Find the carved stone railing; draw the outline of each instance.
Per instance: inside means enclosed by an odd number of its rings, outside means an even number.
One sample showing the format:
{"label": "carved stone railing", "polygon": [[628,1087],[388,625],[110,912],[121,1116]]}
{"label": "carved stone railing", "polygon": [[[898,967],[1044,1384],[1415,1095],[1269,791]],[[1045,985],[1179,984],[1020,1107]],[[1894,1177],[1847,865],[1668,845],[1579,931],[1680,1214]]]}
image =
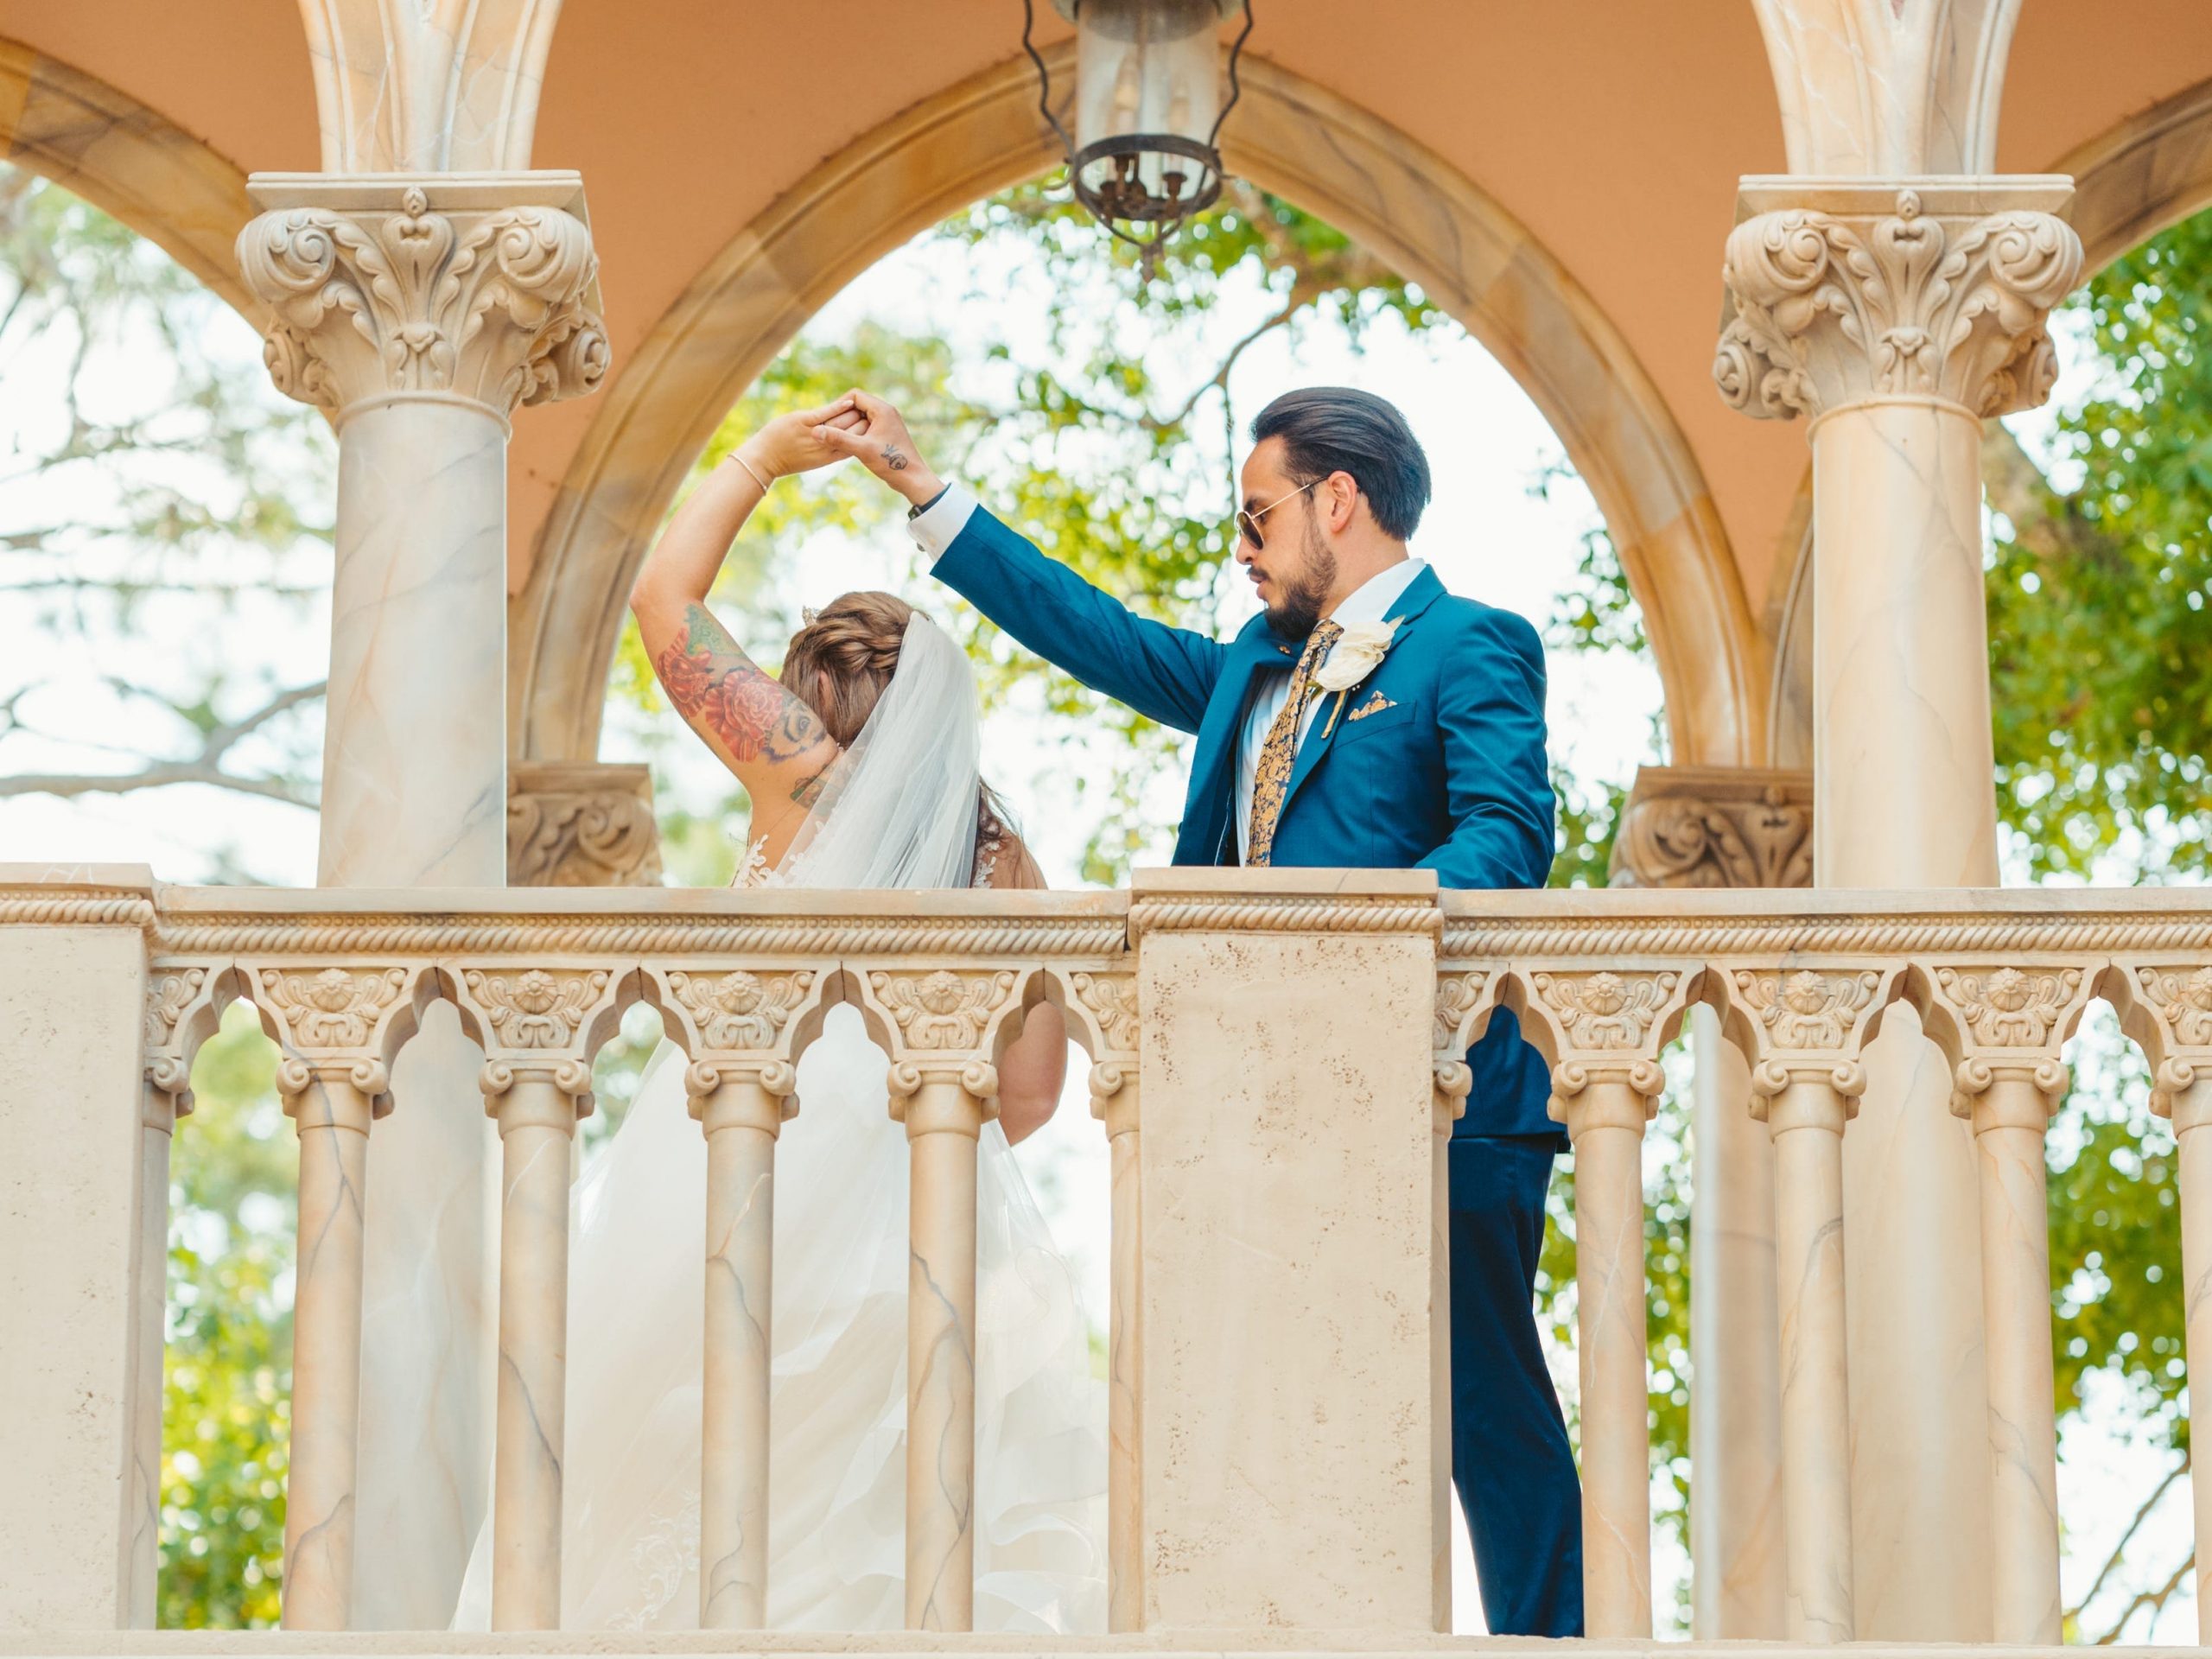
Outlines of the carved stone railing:
{"label": "carved stone railing", "polygon": [[[1209,1632],[1212,1646],[1262,1645],[1288,1629],[1338,1640],[1449,1627],[1446,1138],[1471,1086],[1465,1050],[1508,1007],[1552,1069],[1553,1109],[1574,1141],[1586,1593],[1592,1636],[1638,1637],[1652,1628],[1641,1144],[1663,1084],[1659,1057],[1692,1007],[1709,1006],[1745,1058],[1776,1157],[1789,1620],[1794,1640],[1831,1643],[1853,1635],[1842,1156],[1869,1039],[1900,1001],[1947,1052],[1980,1156],[1994,1543],[2004,1640],[2053,1641],[2058,1550],[2042,1131],[2069,1083],[2060,1053],[2093,996],[2108,998],[2153,1063],[2156,1108],[2182,1140],[2182,1239],[2194,1285],[2211,1249],[2212,900],[2184,891],[1858,893],[1602,893],[1438,895],[1425,875],[1366,872],[1164,871],[1120,893],[826,893],[653,890],[381,893],[156,888],[136,870],[0,869],[0,1078],[11,1091],[0,1118],[0,1255],[29,1267],[0,1283],[0,1459],[41,1502],[0,1508],[0,1627],[59,1631],[149,1622],[168,1139],[189,1103],[191,1059],[230,1000],[249,1001],[283,1053],[277,1078],[301,1147],[301,1228],[284,1617],[301,1629],[349,1624],[364,1229],[379,1116],[432,1107],[393,1094],[393,1060],[433,1002],[448,1001],[485,1054],[480,1087],[505,1145],[493,1603],[496,1627],[546,1629],[559,1623],[569,1141],[590,1103],[591,1058],[628,1007],[650,1006],[684,1054],[707,1201],[700,1618],[709,1628],[757,1629],[766,1618],[771,1251],[767,1190],[803,1052],[833,1006],[852,1007],[886,1053],[891,1107],[911,1145],[912,1262],[935,1293],[911,1300],[907,1505],[907,1624],[950,1632],[972,1624],[976,1140],[995,1109],[995,1063],[1033,1008],[1053,1004],[1091,1058],[1090,1094],[1113,1146],[1109,1563],[1114,1630]],[[2190,1352],[2212,1353],[2212,1297],[2187,1310]]]}

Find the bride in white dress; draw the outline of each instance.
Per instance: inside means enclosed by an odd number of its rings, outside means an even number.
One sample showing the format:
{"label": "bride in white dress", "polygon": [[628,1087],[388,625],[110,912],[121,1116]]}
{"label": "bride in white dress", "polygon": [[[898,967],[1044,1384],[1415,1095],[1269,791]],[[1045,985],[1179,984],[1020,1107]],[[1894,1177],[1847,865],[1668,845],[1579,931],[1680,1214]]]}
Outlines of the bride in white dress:
{"label": "bride in white dress", "polygon": [[[936,625],[888,594],[849,594],[812,615],[788,651],[779,682],[754,665],[702,602],[736,533],[778,476],[829,462],[813,428],[848,414],[842,404],[773,421],[702,484],[664,532],[632,596],[647,650],[676,709],[747,787],[754,813],[741,884],[847,887],[1041,887],[1035,864],[980,780],[977,694],[964,654]],[[888,1630],[902,1624],[908,1200],[906,1141],[888,1112],[885,1060],[851,1009],[837,1008],[798,1065],[799,1113],[779,1141],[774,1197],[768,1624],[790,1630]],[[705,1230],[703,1136],[687,1110],[681,1052],[664,1042],[648,1066],[627,1117],[579,1185],[571,1254],[562,1622],[567,1629],[673,1630],[696,1627]],[[1065,1069],[1065,1027],[1041,1007],[1000,1065],[1001,1114],[979,1142],[975,1627],[979,1630],[1084,1634],[1105,1629],[1103,1403],[1079,1295],[1009,1148],[1052,1114]],[[482,1630],[489,1621],[490,1522],[473,1553],[454,1626]]]}

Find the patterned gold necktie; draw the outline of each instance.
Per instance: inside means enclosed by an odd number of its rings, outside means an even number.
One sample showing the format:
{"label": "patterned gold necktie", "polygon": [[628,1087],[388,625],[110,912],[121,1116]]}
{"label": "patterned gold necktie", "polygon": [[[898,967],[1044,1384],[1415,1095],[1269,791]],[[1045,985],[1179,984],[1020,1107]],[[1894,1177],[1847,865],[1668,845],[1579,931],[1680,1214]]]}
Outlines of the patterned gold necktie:
{"label": "patterned gold necktie", "polygon": [[1288,697],[1270,728],[1259,757],[1255,779],[1245,862],[1248,868],[1265,868],[1270,863],[1271,849],[1294,761],[1301,723],[1316,695],[1315,674],[1343,629],[1332,620],[1318,622],[1294,671]]}

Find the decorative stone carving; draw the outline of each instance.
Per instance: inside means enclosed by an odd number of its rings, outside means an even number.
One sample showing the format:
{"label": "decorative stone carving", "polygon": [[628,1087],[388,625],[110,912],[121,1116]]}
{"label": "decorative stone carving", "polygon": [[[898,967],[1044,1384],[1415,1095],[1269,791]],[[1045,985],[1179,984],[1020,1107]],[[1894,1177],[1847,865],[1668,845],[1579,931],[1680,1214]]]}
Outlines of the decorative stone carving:
{"label": "decorative stone carving", "polygon": [[874,972],[868,976],[876,997],[894,1020],[909,1049],[931,1052],[975,1050],[993,1017],[1009,999],[1017,976],[1010,971],[969,973],[937,969],[915,975]]}
{"label": "decorative stone carving", "polygon": [[2078,238],[2056,213],[2070,194],[2070,180],[1849,185],[1784,180],[1745,181],[1743,204],[1751,213],[1728,238],[1723,276],[1736,314],[1724,327],[1713,374],[1725,400],[1757,419],[1814,416],[1862,399],[1904,395],[1941,397],[1985,418],[2038,405],[2048,394],[2057,368],[2045,327],[2049,309],[2076,284],[2083,259]]}
{"label": "decorative stone carving", "polygon": [[359,967],[335,964],[290,967],[241,963],[242,977],[270,1034],[283,1052],[277,1070],[277,1084],[289,1108],[321,1077],[344,1081],[370,1100],[378,1116],[390,1110],[389,1065],[392,1052],[409,1032],[421,1001],[429,995],[422,969],[397,965]]}
{"label": "decorative stone carving", "polygon": [[510,887],[654,887],[663,879],[649,767],[640,765],[513,762],[510,764],[506,825]]}
{"label": "decorative stone carving", "polygon": [[1867,1081],[1859,1057],[1883,1012],[1901,989],[1902,964],[1812,963],[1786,965],[1751,964],[1726,968],[1718,982],[1729,1036],[1744,1052],[1751,1068],[1753,1116],[1765,1118],[1767,1103],[1794,1083],[1816,1081],[1832,1087],[1850,1107],[1865,1090]]}
{"label": "decorative stone carving", "polygon": [[583,219],[557,206],[499,202],[498,181],[445,182],[433,176],[396,183],[327,181],[315,200],[263,213],[239,234],[238,254],[247,285],[272,311],[264,357],[279,391],[336,415],[361,400],[396,394],[445,394],[481,404],[504,420],[517,407],[590,392],[607,375],[608,343],[594,308],[596,263]]}
{"label": "decorative stone carving", "polygon": [[486,1055],[479,1082],[493,1109],[520,1075],[548,1080],[564,1094],[576,1098],[578,1117],[590,1113],[590,1059],[616,1027],[620,995],[632,976],[601,969],[463,963],[447,972],[447,982],[467,1034],[482,1045]]}
{"label": "decorative stone carving", "polygon": [[148,1087],[149,1127],[172,1129],[175,1117],[189,1114],[194,1103],[190,1084],[192,1064],[200,1045],[216,1030],[223,1007],[236,995],[234,977],[226,963],[160,963],[149,968],[145,1001],[144,1076]]}
{"label": "decorative stone carving", "polygon": [[2031,1081],[2053,1109],[2071,1087],[2070,1071],[2058,1059],[2059,1048],[2069,1039],[2092,993],[2098,963],[1936,964],[1914,968],[1911,991],[1929,1031],[1955,1063],[1954,1112],[1971,1116],[1974,1100],[2001,1077]]}
{"label": "decorative stone carving", "polygon": [[667,975],[668,989],[690,1014],[692,1025],[705,1047],[718,1051],[766,1051],[774,1049],[793,1012],[813,984],[815,975],[806,970],[763,976],[741,969],[721,974],[690,974],[673,970]]}
{"label": "decorative stone carving", "polygon": [[1702,989],[1706,974],[1700,967],[1624,966],[1620,969],[1512,970],[1500,995],[1521,1016],[1522,1030],[1552,1063],[1553,1115],[1566,1122],[1569,1103],[1595,1083],[1624,1084],[1640,1099],[1647,1119],[1665,1084],[1657,1053],[1679,1029],[1687,1003]]}
{"label": "decorative stone carving", "polygon": [[2212,1076],[2212,964],[2202,963],[2149,963],[2125,960],[2113,963],[2098,989],[2120,1012],[2125,1030],[2143,1049],[2153,1070],[2150,1105],[2155,1115],[2176,1121],[2177,1101],[2202,1079]]}
{"label": "decorative stone carving", "polygon": [[1711,767],[1640,767],[1624,810],[1611,857],[1610,884],[1618,887],[1707,888],[1802,887],[1812,885],[1814,815],[1810,772]]}
{"label": "decorative stone carving", "polygon": [[1464,1114],[1465,1103],[1471,1088],[1471,1073],[1465,1058],[1469,1049],[1483,1034],[1496,1001],[1497,975],[1487,968],[1439,972],[1433,1029],[1434,1084],[1439,1095],[1450,1102],[1449,1116],[1454,1120]]}
{"label": "decorative stone carving", "polygon": [[1063,1001],[1093,1061],[1088,1079],[1092,1116],[1106,1126],[1109,1137],[1135,1128],[1135,1107],[1141,1033],[1135,974],[1047,971],[1064,987]]}

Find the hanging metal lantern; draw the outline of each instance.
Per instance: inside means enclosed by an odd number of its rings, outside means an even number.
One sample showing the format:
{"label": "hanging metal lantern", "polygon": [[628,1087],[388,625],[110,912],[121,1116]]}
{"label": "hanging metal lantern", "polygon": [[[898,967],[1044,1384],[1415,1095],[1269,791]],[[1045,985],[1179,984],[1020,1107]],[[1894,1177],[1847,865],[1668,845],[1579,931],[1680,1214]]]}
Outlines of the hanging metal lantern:
{"label": "hanging metal lantern", "polygon": [[[1217,143],[1222,124],[1240,95],[1237,61],[1253,26],[1250,0],[1052,0],[1078,32],[1073,137],[1052,108],[1049,73],[1030,39],[1034,0],[1025,0],[1024,46],[1040,74],[1040,110],[1063,143],[1075,197],[1109,230],[1140,250],[1148,276],[1162,247],[1185,221],[1209,208],[1219,196],[1223,168]],[[1241,10],[1244,26],[1226,54],[1227,99],[1223,99],[1218,25]]]}

